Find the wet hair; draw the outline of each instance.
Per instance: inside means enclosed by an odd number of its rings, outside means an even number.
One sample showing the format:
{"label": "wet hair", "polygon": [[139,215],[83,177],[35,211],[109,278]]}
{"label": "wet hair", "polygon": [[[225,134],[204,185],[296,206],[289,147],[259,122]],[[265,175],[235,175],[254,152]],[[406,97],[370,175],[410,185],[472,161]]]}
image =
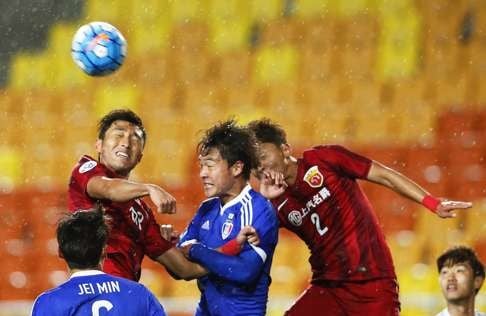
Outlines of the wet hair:
{"label": "wet hair", "polygon": [[259,143],[272,143],[277,146],[284,145],[282,144],[287,144],[286,133],[284,129],[281,126],[267,118],[261,118],[263,119],[251,121],[247,126],[254,135],[256,139]]}
{"label": "wet hair", "polygon": [[87,269],[98,268],[102,253],[107,241],[109,233],[109,226],[101,208],[91,210],[82,210],[66,215],[59,221],[56,232],[60,255],[64,258],[68,265],[72,269]]}
{"label": "wet hair", "polygon": [[475,252],[470,248],[463,246],[457,246],[449,249],[440,256],[437,260],[437,266],[439,274],[443,267],[449,267],[455,265],[455,264],[466,263],[470,265],[473,271],[475,277],[485,277],[485,271],[484,266],[477,256]]}
{"label": "wet hair", "polygon": [[142,132],[142,136],[143,142],[145,145],[147,134],[146,136],[146,131],[143,125],[142,119],[134,112],[128,109],[117,109],[110,112],[103,117],[101,119],[98,124],[98,139],[103,140],[105,136],[106,132],[115,121],[119,120],[128,122],[140,128]]}
{"label": "wet hair", "polygon": [[256,142],[254,138],[248,129],[237,125],[236,121],[232,119],[219,123],[206,131],[203,137],[200,141],[197,147],[198,154],[203,156],[208,154],[209,150],[213,148],[218,150],[222,158],[227,161],[229,166],[234,165],[237,161],[241,161],[244,165],[242,174],[245,179],[248,180],[252,169],[257,167]]}

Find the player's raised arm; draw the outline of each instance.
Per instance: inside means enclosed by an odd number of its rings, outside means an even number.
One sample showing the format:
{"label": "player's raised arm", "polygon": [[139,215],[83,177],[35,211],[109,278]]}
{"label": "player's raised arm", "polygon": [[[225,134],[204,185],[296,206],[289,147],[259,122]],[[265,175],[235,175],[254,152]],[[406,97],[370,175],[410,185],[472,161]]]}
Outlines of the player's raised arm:
{"label": "player's raised arm", "polygon": [[454,201],[449,201],[445,199],[439,199],[434,197],[419,185],[407,177],[396,171],[378,162],[373,161],[367,177],[369,181],[383,185],[412,200],[423,205],[435,213],[442,218],[456,217],[454,210],[461,209],[466,209],[472,206],[472,202]]}
{"label": "player's raised arm", "polygon": [[97,199],[105,199],[117,202],[125,202],[137,198],[148,196],[156,206],[159,213],[176,213],[176,201],[173,196],[160,187],[154,184],[148,184],[140,183],[124,179],[112,178],[101,176],[97,176],[90,179],[87,185],[87,192],[90,197]]}

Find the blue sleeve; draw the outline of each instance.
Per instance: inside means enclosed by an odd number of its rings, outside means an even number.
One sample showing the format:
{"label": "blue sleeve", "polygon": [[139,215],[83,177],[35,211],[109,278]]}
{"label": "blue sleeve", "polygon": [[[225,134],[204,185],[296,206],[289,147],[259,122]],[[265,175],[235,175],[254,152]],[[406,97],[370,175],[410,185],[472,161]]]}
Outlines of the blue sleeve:
{"label": "blue sleeve", "polygon": [[145,289],[147,298],[148,308],[148,314],[146,315],[155,316],[166,316],[164,309],[160,303],[154,295],[147,289]]}
{"label": "blue sleeve", "polygon": [[194,260],[200,263],[212,273],[227,280],[245,284],[251,284],[259,275],[264,263],[259,255],[254,251],[249,250],[241,252],[238,256],[229,256],[209,248],[202,244],[193,244],[189,252],[189,257]]}
{"label": "blue sleeve", "polygon": [[198,210],[196,214],[191,221],[186,229],[181,235],[179,241],[177,245],[179,247],[183,242],[194,239],[199,241],[199,229],[201,225],[201,223],[203,204]]}
{"label": "blue sleeve", "polygon": [[197,261],[211,272],[225,279],[245,284],[252,283],[260,274],[266,260],[271,260],[278,238],[278,222],[275,211],[269,202],[263,198],[253,205],[254,209],[258,209],[259,211],[256,217],[250,222],[244,224],[250,224],[256,229],[260,239],[260,244],[257,246],[253,246],[246,242],[243,249],[239,256],[228,256],[220,253],[201,244],[196,244],[191,247],[189,254],[190,258]]}
{"label": "blue sleeve", "polygon": [[31,316],[41,316],[46,315],[46,316],[50,314],[48,311],[50,309],[52,313],[52,305],[51,308],[49,308],[49,304],[45,304],[43,303],[44,299],[42,294],[41,296],[37,297],[33,305],[31,312]]}

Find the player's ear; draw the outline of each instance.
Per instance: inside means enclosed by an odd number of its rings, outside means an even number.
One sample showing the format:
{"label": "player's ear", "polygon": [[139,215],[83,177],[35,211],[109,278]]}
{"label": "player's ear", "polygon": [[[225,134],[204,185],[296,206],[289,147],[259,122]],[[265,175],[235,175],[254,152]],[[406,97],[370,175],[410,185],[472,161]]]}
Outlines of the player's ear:
{"label": "player's ear", "polygon": [[241,161],[236,161],[231,167],[232,174],[235,178],[236,177],[243,173],[244,163]]}
{"label": "player's ear", "polygon": [[289,144],[285,143],[285,144],[280,145],[280,149],[281,149],[284,156],[285,157],[289,157],[291,154],[291,148]]}
{"label": "player's ear", "polygon": [[484,277],[478,276],[477,275],[474,279],[474,288],[476,289],[476,293],[478,293],[480,289],[481,288],[484,281]]}
{"label": "player's ear", "polygon": [[99,153],[101,153],[102,144],[102,140],[101,139],[97,139],[96,143],[95,144],[96,151]]}
{"label": "player's ear", "polygon": [[139,155],[137,162],[138,164],[142,159],[143,155],[142,151]]}

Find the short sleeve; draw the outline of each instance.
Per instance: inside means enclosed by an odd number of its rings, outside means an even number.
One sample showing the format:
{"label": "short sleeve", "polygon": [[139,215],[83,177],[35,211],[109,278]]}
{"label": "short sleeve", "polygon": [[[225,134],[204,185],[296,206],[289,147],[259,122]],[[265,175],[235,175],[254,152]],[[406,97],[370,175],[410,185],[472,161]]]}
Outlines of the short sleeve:
{"label": "short sleeve", "polygon": [[150,258],[154,260],[172,247],[171,242],[163,238],[160,232],[160,225],[157,223],[151,210],[144,203],[144,207],[147,211],[148,215],[148,224],[146,227],[144,244],[145,252]]}
{"label": "short sleeve", "polygon": [[332,169],[348,177],[353,178],[365,179],[367,176],[372,163],[370,159],[350,151],[342,146],[334,145],[327,146],[316,146],[313,151],[319,160],[326,164]]}
{"label": "short sleeve", "polygon": [[80,161],[74,169],[72,173],[71,180],[74,181],[86,192],[87,185],[90,179],[96,176],[106,176],[107,174],[105,169],[96,161],[91,159],[87,159],[85,155]]}
{"label": "short sleeve", "polygon": [[108,176],[106,168],[105,168],[89,156],[83,156],[79,161],[73,170],[70,179],[68,195],[68,207],[70,211],[75,211],[81,209],[89,209],[93,207],[95,200],[88,196],[87,191],[87,185],[90,179],[96,176]]}

